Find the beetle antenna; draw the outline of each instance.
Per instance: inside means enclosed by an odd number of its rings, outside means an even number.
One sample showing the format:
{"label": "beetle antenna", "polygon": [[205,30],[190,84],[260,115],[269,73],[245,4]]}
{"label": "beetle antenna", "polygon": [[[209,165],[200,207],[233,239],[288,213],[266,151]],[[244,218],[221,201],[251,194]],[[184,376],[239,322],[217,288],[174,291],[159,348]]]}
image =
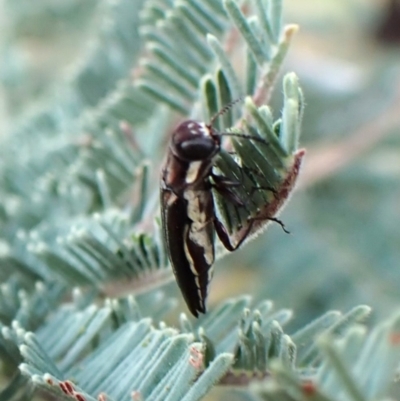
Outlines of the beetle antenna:
{"label": "beetle antenna", "polygon": [[236,104],[242,101],[243,101],[243,97],[240,97],[231,101],[227,104],[214,115],[211,119],[209,124],[207,125],[211,128],[217,119],[219,117],[224,114],[228,111]]}
{"label": "beetle antenna", "polygon": [[[207,127],[212,128],[213,125],[217,119],[219,117],[224,114],[228,111],[236,104],[244,100],[242,96],[231,101],[227,104],[212,117],[209,124],[207,124]],[[232,136],[236,137],[249,139],[265,144],[269,144],[265,139],[255,136],[248,135],[235,133],[218,133],[219,136]]]}
{"label": "beetle antenna", "polygon": [[251,135],[242,134],[236,133],[232,133],[226,132],[228,133],[218,133],[219,136],[223,136],[236,137],[253,140],[264,144],[267,145],[270,143],[263,138],[257,136]]}

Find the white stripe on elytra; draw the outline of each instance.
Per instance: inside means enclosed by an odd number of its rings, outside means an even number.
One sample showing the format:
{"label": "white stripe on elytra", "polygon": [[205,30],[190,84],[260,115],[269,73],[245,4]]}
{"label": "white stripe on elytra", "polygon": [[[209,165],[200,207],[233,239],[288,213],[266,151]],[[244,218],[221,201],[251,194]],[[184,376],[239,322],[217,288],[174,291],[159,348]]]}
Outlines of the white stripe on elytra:
{"label": "white stripe on elytra", "polygon": [[[187,241],[185,240],[184,241],[184,251],[187,259],[189,263],[190,269],[194,276],[197,278],[199,274],[195,267],[194,261],[190,252],[187,245]],[[184,238],[186,239],[188,230],[190,228],[187,226],[185,227]]]}
{"label": "white stripe on elytra", "polygon": [[187,210],[188,216],[192,222],[190,226],[189,238],[198,246],[202,248],[204,252],[204,257],[207,264],[212,265],[214,261],[214,249],[212,241],[212,238],[206,230],[206,226],[211,223],[208,217],[204,211],[201,211],[201,206],[204,201],[204,191],[198,191],[188,190],[184,192],[184,197],[188,202]]}
{"label": "white stripe on elytra", "polygon": [[198,291],[198,294],[200,303],[202,308],[204,308],[204,300],[200,289],[198,289],[197,293]]}
{"label": "white stripe on elytra", "polygon": [[[190,269],[194,276],[195,283],[197,288],[198,298],[199,296],[199,302],[202,308],[204,308],[204,301],[200,286],[199,273],[195,268],[194,261],[191,255],[187,245],[187,241],[184,241],[184,250],[187,260],[188,260]],[[187,225],[185,229],[184,238],[188,237],[187,236],[188,227]]]}
{"label": "white stripe on elytra", "polygon": [[208,278],[207,276],[208,283],[211,282],[213,275],[214,271],[214,267],[212,266],[211,266],[208,271]]}

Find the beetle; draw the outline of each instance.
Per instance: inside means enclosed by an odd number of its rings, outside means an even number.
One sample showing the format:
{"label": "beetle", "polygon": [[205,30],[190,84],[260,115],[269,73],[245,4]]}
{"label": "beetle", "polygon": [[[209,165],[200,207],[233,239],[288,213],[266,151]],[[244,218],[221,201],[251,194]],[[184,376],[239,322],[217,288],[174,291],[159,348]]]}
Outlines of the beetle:
{"label": "beetle", "polygon": [[[208,124],[194,120],[183,121],[174,131],[171,138],[166,159],[161,172],[160,198],[161,208],[161,220],[165,245],[173,270],[178,285],[189,309],[194,316],[198,317],[199,313],[206,313],[206,301],[208,286],[212,278],[215,255],[214,239],[216,233],[227,250],[234,251],[242,244],[251,231],[253,219],[251,219],[235,245],[232,244],[226,229],[216,215],[212,188],[216,190],[227,199],[239,206],[244,204],[231,188],[241,184],[215,174],[213,168],[217,156],[221,149],[221,139],[223,135],[245,137],[266,142],[260,138],[255,138],[239,134],[228,134],[219,133],[212,125],[215,118],[226,110],[223,110]],[[276,221],[283,226],[279,220],[271,217],[267,219]]]}

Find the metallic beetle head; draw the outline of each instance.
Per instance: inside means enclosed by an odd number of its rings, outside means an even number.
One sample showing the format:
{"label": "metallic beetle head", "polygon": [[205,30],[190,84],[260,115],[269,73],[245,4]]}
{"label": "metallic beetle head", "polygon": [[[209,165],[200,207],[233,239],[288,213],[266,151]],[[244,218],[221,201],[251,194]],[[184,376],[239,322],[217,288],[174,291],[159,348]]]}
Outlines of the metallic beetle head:
{"label": "metallic beetle head", "polygon": [[174,155],[180,159],[189,162],[206,160],[211,158],[220,151],[221,138],[213,128],[203,123],[192,120],[188,120],[181,123],[176,129],[173,134],[171,142],[171,149]]}

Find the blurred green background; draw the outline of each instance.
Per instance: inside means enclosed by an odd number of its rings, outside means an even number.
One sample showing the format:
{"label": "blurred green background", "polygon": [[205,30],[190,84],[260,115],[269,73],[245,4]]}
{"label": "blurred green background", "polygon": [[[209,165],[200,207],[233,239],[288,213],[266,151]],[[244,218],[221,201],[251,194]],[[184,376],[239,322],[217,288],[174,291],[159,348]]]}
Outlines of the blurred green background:
{"label": "blurred green background", "polygon": [[[294,309],[296,315],[292,325],[298,327],[328,309],[346,310],[359,303],[366,303],[374,308],[374,316],[379,318],[399,307],[400,265],[400,236],[399,232],[400,198],[400,68],[400,40],[396,35],[396,25],[400,26],[400,17],[396,20],[395,7],[400,8],[398,1],[358,0],[285,0],[285,22],[300,24],[300,30],[294,41],[285,66],[285,71],[294,71],[299,75],[307,103],[301,141],[308,151],[299,187],[281,216],[292,235],[287,235],[275,224],[267,232],[240,250],[218,262],[209,300],[210,305],[229,296],[250,293],[257,299],[270,298],[281,307]],[[97,0],[1,0],[0,5],[0,57],[0,125],[3,136],[12,129],[16,121],[36,104],[45,102],[49,93],[53,93],[78,70],[81,55],[90,49],[102,3]],[[281,94],[278,88],[273,96],[273,107],[278,114],[281,107]],[[169,289],[176,291],[173,282]]]}

